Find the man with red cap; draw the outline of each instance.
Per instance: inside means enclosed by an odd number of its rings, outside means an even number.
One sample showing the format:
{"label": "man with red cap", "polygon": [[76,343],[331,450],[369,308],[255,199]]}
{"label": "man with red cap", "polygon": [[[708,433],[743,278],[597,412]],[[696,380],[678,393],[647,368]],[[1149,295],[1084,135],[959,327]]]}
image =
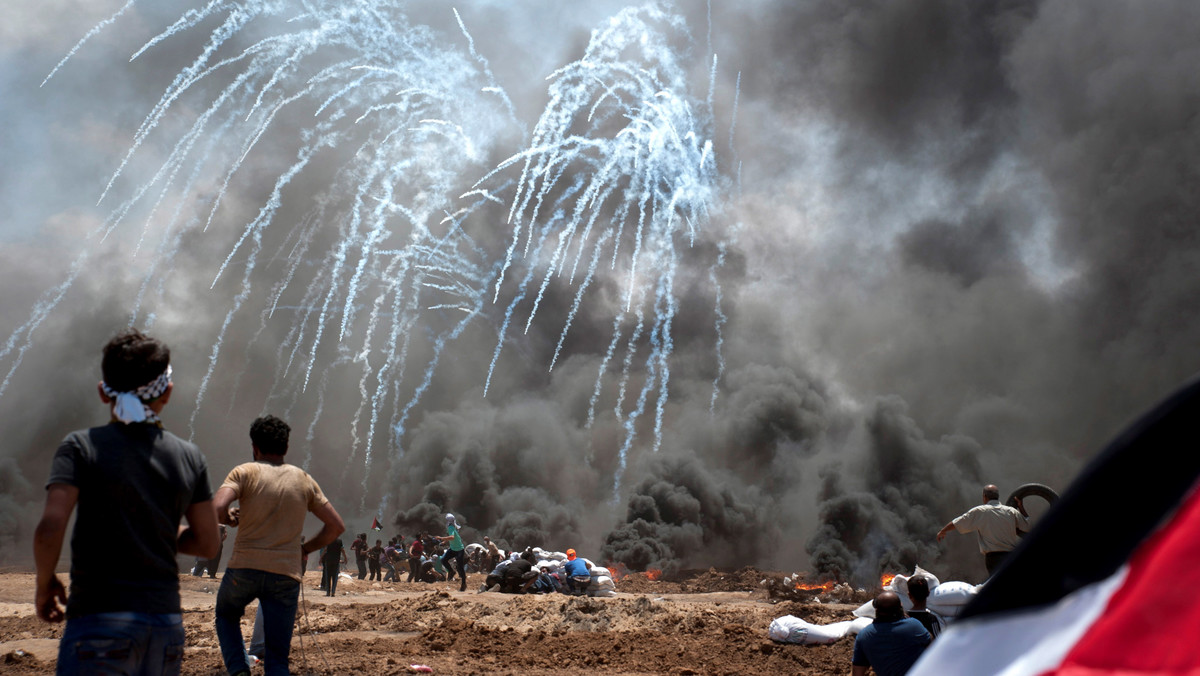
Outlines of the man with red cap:
{"label": "man with red cap", "polygon": [[577,557],[575,549],[568,549],[566,552],[568,560],[564,567],[564,571],[566,574],[568,587],[575,593],[583,593],[590,582],[590,571],[586,561]]}

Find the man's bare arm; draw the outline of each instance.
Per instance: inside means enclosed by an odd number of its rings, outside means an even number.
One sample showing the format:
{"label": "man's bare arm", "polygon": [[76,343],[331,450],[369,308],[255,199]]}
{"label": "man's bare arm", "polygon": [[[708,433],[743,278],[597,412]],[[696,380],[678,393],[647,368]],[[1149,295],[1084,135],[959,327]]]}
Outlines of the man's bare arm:
{"label": "man's bare arm", "polygon": [[234,527],[237,527],[239,522],[239,509],[229,507],[238,498],[233,489],[223,485],[215,494],[211,504],[215,518],[218,523]]}
{"label": "man's bare arm", "polygon": [[178,540],[178,553],[194,555],[206,559],[214,558],[220,550],[220,536],[212,501],[208,500],[191,504],[185,514],[189,526],[180,529]]}
{"label": "man's bare arm", "polygon": [[309,554],[329,544],[345,531],[345,526],[342,519],[330,501],[326,503],[312,512],[322,521],[323,527],[316,535],[302,544],[301,548],[304,554]]}
{"label": "man's bare arm", "polygon": [[55,572],[60,555],[68,521],[77,503],[79,491],[77,487],[56,483],[48,487],[43,515],[36,528],[34,538],[34,555],[37,574],[36,580],[35,606],[38,617],[47,622],[61,622],[65,617],[64,612],[67,599],[66,591]]}

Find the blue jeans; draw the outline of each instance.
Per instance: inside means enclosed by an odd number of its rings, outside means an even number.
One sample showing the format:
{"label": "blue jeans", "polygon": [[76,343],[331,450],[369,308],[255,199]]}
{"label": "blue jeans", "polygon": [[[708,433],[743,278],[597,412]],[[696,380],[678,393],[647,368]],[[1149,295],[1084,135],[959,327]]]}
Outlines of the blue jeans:
{"label": "blue jeans", "polygon": [[57,665],[57,674],[155,674],[176,675],[180,673],[185,640],[181,614],[154,614],[135,612],[114,612],[87,615],[68,619],[60,644]]}
{"label": "blue jeans", "polygon": [[265,644],[264,665],[265,673],[269,676],[288,674],[289,655],[300,586],[298,581],[288,576],[251,569],[226,569],[218,592],[215,610],[215,627],[225,667],[230,675],[250,669],[240,623],[247,605],[255,599],[259,600],[258,613],[262,615]]}

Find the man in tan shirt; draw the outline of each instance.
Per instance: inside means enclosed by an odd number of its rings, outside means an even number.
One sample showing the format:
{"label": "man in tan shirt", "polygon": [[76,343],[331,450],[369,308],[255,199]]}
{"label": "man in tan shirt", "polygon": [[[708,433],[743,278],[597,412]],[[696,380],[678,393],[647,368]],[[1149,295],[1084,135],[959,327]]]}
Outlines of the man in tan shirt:
{"label": "man in tan shirt", "polygon": [[[229,675],[250,674],[240,624],[246,605],[258,598],[265,638],[264,670],[267,675],[288,674],[290,646],[301,581],[301,556],[317,550],[334,540],[345,530],[343,520],[324,495],[315,480],[302,469],[284,462],[291,427],[273,415],[255,419],[250,430],[254,461],[234,467],[212,500],[219,522],[239,528],[217,597],[215,625],[224,662]],[[309,511],[324,523],[320,531],[302,543],[302,530]]]}
{"label": "man in tan shirt", "polygon": [[940,543],[952,529],[964,534],[975,532],[978,538],[981,553],[984,554],[987,571],[990,577],[1010,552],[1020,541],[1020,535],[1030,529],[1027,512],[1019,498],[1015,500],[1017,508],[999,504],[999,488],[993,484],[983,487],[983,504],[974,507],[945,525],[937,534],[937,539]]}

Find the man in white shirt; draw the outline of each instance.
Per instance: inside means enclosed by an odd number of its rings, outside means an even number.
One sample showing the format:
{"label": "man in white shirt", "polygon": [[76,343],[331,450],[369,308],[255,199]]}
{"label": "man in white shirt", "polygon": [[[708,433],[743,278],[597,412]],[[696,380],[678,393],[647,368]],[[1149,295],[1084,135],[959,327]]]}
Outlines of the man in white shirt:
{"label": "man in white shirt", "polygon": [[1015,500],[1017,508],[999,504],[999,488],[995,485],[988,485],[983,488],[983,504],[975,507],[945,525],[937,534],[937,539],[940,543],[952,529],[964,534],[973,532],[977,535],[981,552],[985,558],[985,564],[990,577],[1010,552],[1020,541],[1020,534],[1028,531],[1030,527],[1027,513],[1019,498]]}

